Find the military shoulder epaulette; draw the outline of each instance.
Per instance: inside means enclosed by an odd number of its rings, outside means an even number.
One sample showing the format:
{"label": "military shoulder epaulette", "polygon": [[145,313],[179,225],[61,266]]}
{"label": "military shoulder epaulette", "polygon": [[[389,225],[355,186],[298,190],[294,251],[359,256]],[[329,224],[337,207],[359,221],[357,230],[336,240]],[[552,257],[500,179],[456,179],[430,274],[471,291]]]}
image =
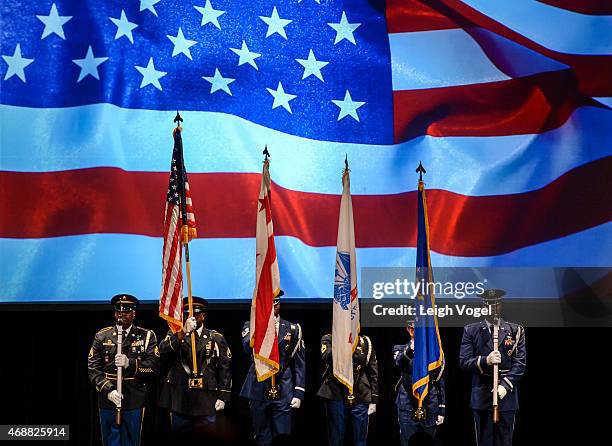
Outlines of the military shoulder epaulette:
{"label": "military shoulder epaulette", "polygon": [[98,331],[97,334],[100,334],[113,329],[115,327],[113,326],[108,326],[110,327],[106,327]]}
{"label": "military shoulder epaulette", "polygon": [[469,324],[464,327],[466,329],[478,326],[482,323],[480,322],[474,322]]}
{"label": "military shoulder epaulette", "polygon": [[224,338],[224,335],[221,333],[215,330],[210,329],[211,336],[215,337]]}
{"label": "military shoulder epaulette", "polygon": [[525,329],[519,324],[507,321],[505,321],[508,325],[509,326],[513,329],[518,329],[520,326],[521,330]]}

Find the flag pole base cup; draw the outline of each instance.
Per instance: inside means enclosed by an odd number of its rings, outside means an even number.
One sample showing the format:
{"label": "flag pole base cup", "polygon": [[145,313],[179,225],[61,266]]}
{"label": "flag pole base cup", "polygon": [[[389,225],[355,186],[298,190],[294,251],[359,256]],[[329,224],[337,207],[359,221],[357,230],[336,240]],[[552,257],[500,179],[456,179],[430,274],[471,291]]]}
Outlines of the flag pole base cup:
{"label": "flag pole base cup", "polygon": [[498,423],[499,421],[499,407],[497,406],[493,407],[492,418],[493,423]]}
{"label": "flag pole base cup", "polygon": [[204,387],[204,382],[202,377],[190,377],[188,381],[188,389],[191,390],[202,390]]}
{"label": "flag pole base cup", "polygon": [[346,395],[344,399],[345,406],[350,408],[354,406],[356,402],[354,394],[350,393]]}
{"label": "flag pole base cup", "polygon": [[419,407],[415,409],[414,409],[411,415],[412,420],[416,422],[424,422],[426,419],[426,411],[423,407]]}
{"label": "flag pole base cup", "polygon": [[270,386],[266,391],[266,396],[267,400],[275,401],[280,399],[280,391],[278,385],[274,384],[275,385],[270,385]]}

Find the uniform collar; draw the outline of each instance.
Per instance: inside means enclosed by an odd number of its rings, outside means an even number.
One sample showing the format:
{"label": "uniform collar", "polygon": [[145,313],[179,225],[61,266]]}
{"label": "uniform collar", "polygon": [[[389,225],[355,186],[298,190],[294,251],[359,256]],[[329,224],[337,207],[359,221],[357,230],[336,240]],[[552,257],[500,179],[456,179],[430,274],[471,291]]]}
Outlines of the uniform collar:
{"label": "uniform collar", "polygon": [[[486,327],[490,329],[493,325],[493,324],[486,319],[485,318]],[[498,321],[498,322],[497,326],[500,327],[502,326],[502,322],[501,317]]]}
{"label": "uniform collar", "polygon": [[[134,326],[134,324],[133,324],[128,327],[128,328],[123,330],[122,332],[122,336],[125,337],[126,337],[131,333]],[[113,331],[113,335],[118,335],[118,331],[117,326],[115,326]]]}

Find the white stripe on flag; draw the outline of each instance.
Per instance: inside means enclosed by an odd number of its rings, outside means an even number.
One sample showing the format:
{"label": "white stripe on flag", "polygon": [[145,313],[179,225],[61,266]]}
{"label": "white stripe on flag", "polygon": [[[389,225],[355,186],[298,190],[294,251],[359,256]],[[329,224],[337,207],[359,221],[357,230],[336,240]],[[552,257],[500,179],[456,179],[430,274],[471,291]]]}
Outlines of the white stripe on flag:
{"label": "white stripe on flag", "polygon": [[534,0],[495,1],[487,0],[461,0],[466,4],[522,35],[549,49],[559,52],[586,55],[612,55],[612,17],[581,14],[559,8]]}
{"label": "white stripe on flag", "polygon": [[[162,238],[122,234],[90,234],[85,235],[36,239],[0,239],[0,250],[11,262],[5,262],[0,269],[0,301],[106,301],[109,295],[124,292],[127,288],[144,301],[154,302],[159,298],[160,290],[159,254],[162,248]],[[493,266],[502,267],[607,267],[612,265],[612,251],[601,246],[601,241],[612,239],[612,222],[581,232],[498,256],[484,257],[458,257],[431,253],[431,259],[436,266],[479,267]],[[192,263],[192,274],[200,279],[194,283],[194,294],[204,295],[212,299],[249,299],[254,286],[252,272],[255,266],[254,256],[244,255],[255,251],[255,238],[222,239],[196,239],[190,243],[190,253],[197,262]],[[311,247],[295,238],[276,236],[277,249],[284,254],[279,257],[279,267],[283,274],[283,288],[289,298],[331,298],[333,291],[330,287],[334,280],[333,266],[336,256],[336,247]],[[360,267],[415,267],[416,248],[358,248]],[[593,254],[585,257],[584,251]]]}
{"label": "white stripe on flag", "polygon": [[[392,194],[415,190],[414,180],[405,172],[422,162],[426,166],[437,166],[427,173],[427,188],[448,190],[460,194],[475,196],[520,193],[541,188],[573,168],[610,155],[610,146],[601,142],[612,140],[612,110],[593,107],[580,107],[562,127],[545,133],[494,137],[419,137],[398,145],[347,144],[317,141],[285,134],[262,127],[235,116],[209,112],[189,112],[190,128],[189,172],[222,172],[251,173],[260,171],[261,159],[253,153],[250,141],[268,141],[269,146],[283,149],[274,155],[275,183],[286,188],[300,191],[338,194],[338,164],[342,162],[346,153],[351,161],[352,191],[356,194]],[[56,109],[32,109],[0,105],[0,120],[2,124],[0,168],[7,171],[38,172],[68,170],[102,166],[134,171],[163,172],[167,170],[168,159],[166,122],[167,112],[122,109],[109,104]],[[124,138],[133,128],[145,128],[151,131],[138,138]],[[38,132],[22,132],[22,122],[36,122]],[[200,144],[213,132],[217,137]],[[28,157],[23,156],[22,147],[28,147]],[[89,124],[76,126],[71,123],[84,121]],[[295,175],[295,166],[300,166],[300,175]]]}

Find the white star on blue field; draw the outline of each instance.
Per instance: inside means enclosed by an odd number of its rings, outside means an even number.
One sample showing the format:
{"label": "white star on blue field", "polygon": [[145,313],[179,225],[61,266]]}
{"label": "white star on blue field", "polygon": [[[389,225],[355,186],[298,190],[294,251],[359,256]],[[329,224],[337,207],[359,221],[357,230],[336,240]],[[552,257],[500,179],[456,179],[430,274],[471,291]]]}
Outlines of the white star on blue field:
{"label": "white star on blue field", "polygon": [[83,59],[76,59],[71,61],[81,68],[77,82],[79,82],[87,76],[89,75],[99,80],[98,66],[107,61],[109,57],[94,57],[93,51],[91,46],[89,46],[86,54]]}
{"label": "white star on blue field", "polygon": [[117,27],[116,33],[114,38],[116,40],[123,36],[129,39],[129,40],[133,45],[134,41],[132,31],[139,26],[138,25],[129,21],[124,10],[121,10],[120,18],[116,18],[110,17],[109,18]]}
{"label": "white star on blue field", "polygon": [[64,32],[63,27],[66,23],[72,19],[72,16],[61,16],[59,15],[57,7],[55,3],[53,3],[48,16],[41,15],[36,16],[44,25],[44,27],[41,38],[42,40],[52,34],[55,34],[61,38],[65,40],[65,36]]}

